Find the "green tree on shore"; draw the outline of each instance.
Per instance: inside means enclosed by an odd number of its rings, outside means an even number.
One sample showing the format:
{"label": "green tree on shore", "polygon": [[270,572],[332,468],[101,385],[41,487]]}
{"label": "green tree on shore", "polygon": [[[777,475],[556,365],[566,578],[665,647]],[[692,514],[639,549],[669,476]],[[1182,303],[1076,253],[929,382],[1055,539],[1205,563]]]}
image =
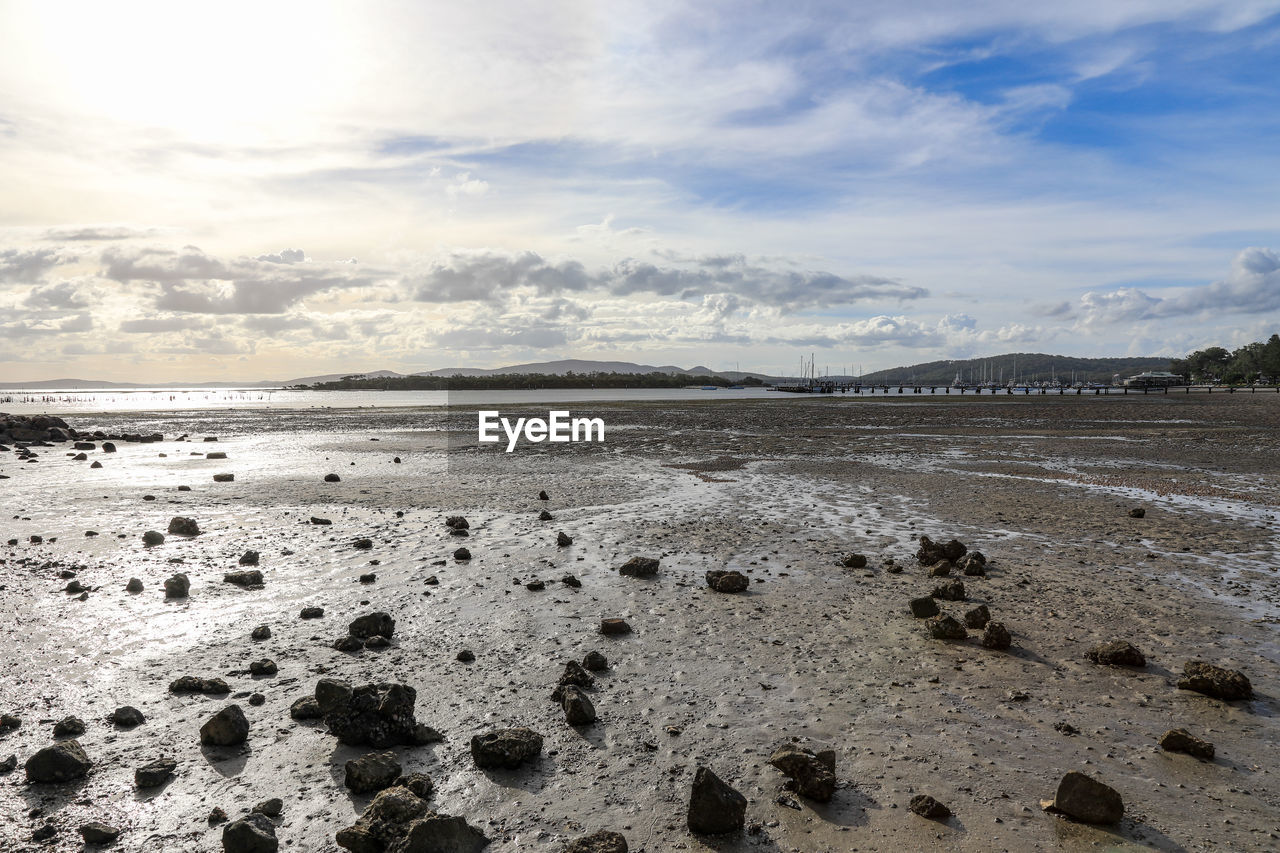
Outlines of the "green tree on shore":
{"label": "green tree on shore", "polygon": [[1191,353],[1184,359],[1172,360],[1169,371],[1186,377],[1192,383],[1250,384],[1261,381],[1270,384],[1280,383],[1280,334],[1274,334],[1265,342],[1254,342],[1241,347],[1232,352],[1220,347],[1211,347]]}

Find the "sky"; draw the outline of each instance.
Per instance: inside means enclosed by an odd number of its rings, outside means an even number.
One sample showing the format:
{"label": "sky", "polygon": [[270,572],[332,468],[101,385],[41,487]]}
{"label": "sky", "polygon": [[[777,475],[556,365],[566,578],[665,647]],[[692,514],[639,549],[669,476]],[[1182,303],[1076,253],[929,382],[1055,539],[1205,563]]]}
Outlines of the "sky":
{"label": "sky", "polygon": [[1208,345],[1239,346],[1280,330],[1280,0],[1076,0],[1069,4],[916,0],[487,3],[0,2],[0,375],[6,382],[70,377],[141,382],[262,380],[383,369],[405,372],[575,358],[792,373],[806,354],[832,373],[1014,352],[1175,357]]}

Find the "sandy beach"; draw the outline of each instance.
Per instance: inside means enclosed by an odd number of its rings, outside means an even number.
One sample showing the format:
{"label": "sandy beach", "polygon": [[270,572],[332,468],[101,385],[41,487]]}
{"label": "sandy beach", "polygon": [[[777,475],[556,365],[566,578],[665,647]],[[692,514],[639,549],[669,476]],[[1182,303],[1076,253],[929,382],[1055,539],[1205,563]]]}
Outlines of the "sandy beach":
{"label": "sandy beach", "polygon": [[[475,445],[471,410],[194,411],[65,416],[79,432],[162,434],[163,441],[95,443],[80,461],[69,443],[32,447],[38,462],[0,453],[1,541],[0,598],[5,611],[0,710],[22,720],[0,736],[0,759],[15,754],[18,767],[0,779],[0,849],[83,850],[80,826],[96,820],[121,829],[115,850],[221,851],[224,825],[208,821],[215,806],[235,820],[270,797],[284,801],[275,832],[285,850],[330,851],[373,798],[344,788],[344,762],[378,750],[341,744],[321,720],[293,720],[289,709],[323,678],[412,685],[416,719],[444,734],[441,742],[393,747],[403,770],[431,777],[430,809],[463,818],[491,839],[489,851],[562,851],[570,840],[602,829],[623,833],[631,851],[1078,850],[1264,850],[1280,848],[1280,642],[1280,394],[1184,397],[913,399],[594,404],[609,426],[604,444],[525,448],[513,454]],[[987,576],[962,576],[968,601],[938,601],[956,619],[980,603],[1013,634],[1008,651],[983,648],[980,629],[961,642],[933,639],[907,605],[940,583],[915,557],[921,535],[960,542],[988,557]],[[746,829],[726,836],[696,836],[685,825],[691,782],[702,765],[747,797]],[[1113,826],[1086,825],[1042,810],[1063,775],[1074,769],[1112,786],[1124,798],[1125,818]],[[787,790],[769,755],[790,738],[835,752],[836,793],[826,804]],[[78,740],[93,765],[86,777],[63,784],[27,784],[22,767],[69,715],[86,724]],[[474,734],[525,726],[543,736],[542,755],[516,770],[478,768],[468,747]],[[596,650],[609,660],[587,692],[600,719],[573,727],[551,695],[566,665]],[[1192,659],[1237,669],[1252,681],[1253,699],[1225,701],[1175,687]],[[200,726],[231,702],[241,706],[251,728],[243,746],[201,746]],[[387,648],[334,649],[354,618],[382,610],[396,620]],[[1095,665],[1085,652],[1110,640],[1126,640],[1146,654],[1145,668]],[[1216,745],[1211,762],[1159,748],[1158,738],[1180,727]],[[230,695],[176,695],[168,686],[182,675],[225,679]],[[135,768],[166,756],[177,768],[162,786],[135,788]],[[144,546],[144,531],[165,532],[173,516],[194,518],[202,532]],[[742,571],[748,591],[729,595],[707,588],[707,570]],[[949,820],[925,820],[907,807],[921,793],[950,807]],[[626,577],[616,569],[637,555],[661,561],[656,576]],[[166,600],[163,582],[179,571],[190,578],[189,597]],[[255,567],[264,577],[257,589],[224,582],[224,574]],[[120,705],[140,709],[146,722],[127,729],[108,720]],[[603,618],[626,619],[630,635],[601,635]],[[451,536],[447,517],[466,517],[469,536]],[[276,674],[252,675],[251,662],[274,661]],[[866,555],[864,569],[841,565],[846,554]],[[323,607],[322,618],[300,619],[303,607]]]}

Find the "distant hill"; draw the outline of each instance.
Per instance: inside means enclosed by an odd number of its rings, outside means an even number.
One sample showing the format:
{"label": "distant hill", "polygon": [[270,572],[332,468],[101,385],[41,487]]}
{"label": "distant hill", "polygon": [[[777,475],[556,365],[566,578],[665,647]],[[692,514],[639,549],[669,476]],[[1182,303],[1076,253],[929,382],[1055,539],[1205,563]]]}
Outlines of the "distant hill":
{"label": "distant hill", "polygon": [[1123,378],[1149,370],[1168,370],[1171,358],[1083,358],[1037,353],[1017,353],[976,359],[936,361],[864,374],[862,380],[870,384],[888,384],[905,383],[939,385],[950,384],[959,375],[964,381],[979,382],[985,377],[997,382],[1007,383],[1012,380],[1029,382],[1050,380],[1054,376],[1060,379],[1088,382],[1111,382],[1117,374]]}
{"label": "distant hill", "polygon": [[714,372],[702,365],[687,369],[674,366],[651,366],[626,362],[568,359],[549,362],[519,364],[490,369],[464,368],[446,368],[412,374],[422,376],[485,376],[518,374],[523,375],[564,375],[568,373],[583,374],[605,373],[610,374],[649,374],[653,373],[695,375],[710,375]]}

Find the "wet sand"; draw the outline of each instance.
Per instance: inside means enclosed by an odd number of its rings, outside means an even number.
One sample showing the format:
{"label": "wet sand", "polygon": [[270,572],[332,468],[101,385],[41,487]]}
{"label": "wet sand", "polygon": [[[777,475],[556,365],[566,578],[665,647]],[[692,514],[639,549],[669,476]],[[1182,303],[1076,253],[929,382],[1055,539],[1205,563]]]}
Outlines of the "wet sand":
{"label": "wet sand", "polygon": [[[439,411],[219,412],[69,418],[73,428],[165,433],[162,444],[120,444],[97,471],[64,455],[70,447],[37,448],[38,464],[0,453],[4,507],[0,576],[6,654],[0,661],[0,710],[24,721],[0,741],[0,758],[16,753],[19,770],[0,779],[0,849],[80,850],[79,825],[97,819],[123,828],[118,850],[221,850],[221,830],[205,820],[215,805],[235,818],[270,796],[285,801],[277,833],[286,850],[335,850],[334,837],[371,799],[343,788],[343,762],[371,750],[341,746],[321,723],[292,721],[288,708],[322,677],[408,683],[418,690],[417,719],[445,733],[444,743],[397,749],[403,767],[434,779],[433,809],[465,817],[494,840],[489,851],[560,850],[568,839],[603,828],[623,832],[633,851],[1031,850],[1049,848],[1274,849],[1280,842],[1277,621],[1280,617],[1280,396],[853,401],[595,405],[610,427],[606,443],[502,454],[450,433]],[[959,539],[991,559],[988,578],[964,578],[971,602],[941,604],[953,616],[981,602],[1014,633],[1008,653],[931,639],[905,605],[936,585],[913,557],[919,535]],[[684,827],[689,785],[702,764],[746,795],[753,833],[705,840]],[[788,794],[768,755],[792,735],[833,747],[840,788],[829,805]],[[1075,824],[1039,809],[1065,771],[1082,770],[1123,794],[1127,817],[1114,828]],[[71,714],[89,725],[80,741],[96,765],[86,781],[58,786],[24,784],[21,762],[51,741],[53,723]],[[525,771],[480,771],[467,750],[471,735],[505,726],[531,726],[546,738],[542,758]],[[597,648],[611,661],[591,694],[600,722],[573,729],[549,697],[565,662]],[[1198,658],[1245,671],[1256,698],[1228,703],[1174,688],[1184,662]],[[347,654],[330,647],[354,617],[377,609],[398,620],[391,648]],[[252,726],[246,750],[201,749],[198,727],[230,700],[242,704]],[[1145,671],[1098,667],[1083,658],[1091,645],[1125,638],[1148,655]],[[1180,726],[1217,744],[1212,763],[1159,750],[1157,737]],[[232,698],[170,695],[167,683],[184,674],[226,678]],[[140,535],[178,515],[196,518],[204,533],[145,549]],[[247,548],[260,551],[265,587],[246,590],[221,582]],[[133,769],[163,755],[179,762],[175,778],[159,789],[134,791]],[[702,578],[710,568],[738,568],[754,581],[743,595],[712,593]],[[458,513],[471,521],[470,562],[456,562],[444,518]],[[915,793],[930,793],[955,813],[946,823],[921,819],[906,808]],[[654,579],[620,577],[615,568],[636,554],[662,558]],[[190,574],[191,598],[165,601],[161,583],[176,570]],[[148,722],[126,731],[105,721],[117,705],[139,707]],[[625,617],[635,633],[605,638],[595,628],[604,616]],[[92,591],[85,602],[63,592],[66,567]],[[280,665],[275,677],[249,676],[248,662],[266,657]],[[867,569],[842,569],[840,555],[865,553]],[[59,833],[51,843],[27,840],[47,823]],[[218,435],[218,443],[172,441],[179,434]],[[299,620],[306,605],[324,606],[323,619]],[[271,626],[270,640],[249,639],[258,624]],[[142,594],[123,591],[130,576],[144,581]],[[558,582],[568,572],[583,581],[579,590]],[[225,451],[226,461],[189,455]]]}

